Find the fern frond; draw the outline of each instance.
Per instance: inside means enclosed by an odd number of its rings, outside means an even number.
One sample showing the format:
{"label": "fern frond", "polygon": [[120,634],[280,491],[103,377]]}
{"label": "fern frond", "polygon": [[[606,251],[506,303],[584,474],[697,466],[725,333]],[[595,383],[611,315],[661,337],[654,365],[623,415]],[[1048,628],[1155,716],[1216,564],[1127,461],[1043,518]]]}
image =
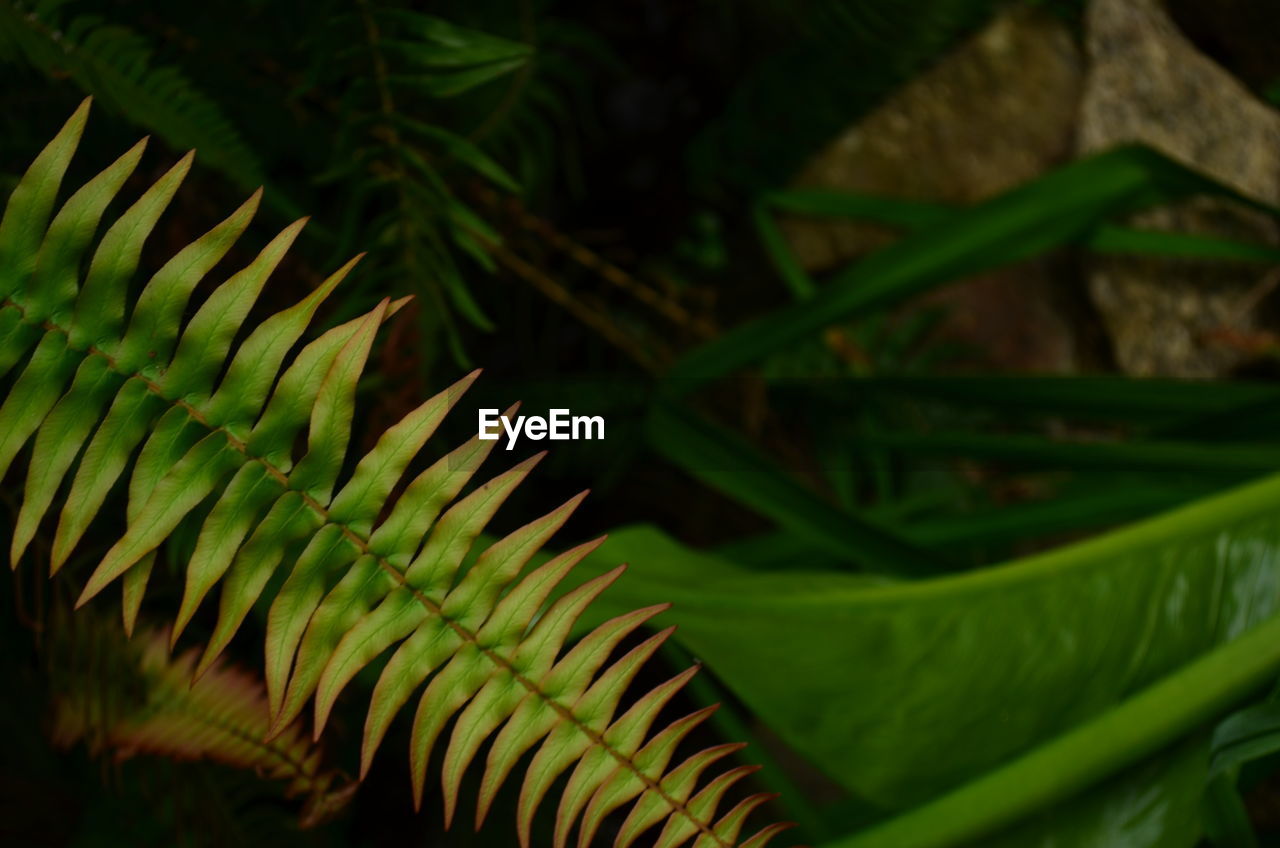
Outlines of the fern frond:
{"label": "fern frond", "polygon": [[[467,255],[484,269],[494,268],[484,242],[500,240],[497,233],[457,195],[448,177],[451,168],[469,172],[507,192],[519,189],[507,171],[471,141],[439,124],[450,102],[509,74],[530,62],[531,49],[526,45],[455,25],[434,16],[370,0],[360,0],[355,13],[338,15],[327,33],[340,62],[321,50],[325,69],[316,75],[341,92],[342,110],[356,131],[341,133],[335,148],[335,175],[352,176],[359,185],[358,202],[372,201],[372,241],[384,248],[373,252],[376,273],[406,278],[432,298],[424,315],[424,336],[431,340],[441,333],[459,363],[467,361],[455,315],[478,329],[493,329],[464,277],[460,261]],[[354,31],[364,42],[355,50],[346,47]]]}
{"label": "fern frond", "polygon": [[[264,671],[273,739],[285,734],[312,701],[317,734],[353,675],[387,651],[392,652],[374,689],[362,747],[362,775],[395,715],[417,694],[410,753],[415,802],[421,803],[431,752],[447,734],[441,774],[446,821],[454,816],[460,779],[489,739],[477,824],[522,756],[536,749],[524,777],[515,823],[526,846],[534,813],[560,775],[574,768],[560,802],[555,845],[565,845],[580,820],[578,845],[589,845],[604,815],[634,801],[616,844],[624,847],[662,823],[657,845],[732,846],[758,795],[720,816],[723,795],[750,771],[736,767],[701,784],[705,770],[734,751],[734,746],[712,747],[668,769],[679,743],[707,712],[695,713],[650,736],[657,715],[693,673],[683,672],[615,718],[630,681],[672,631],[659,631],[615,661],[613,651],[666,606],[649,607],[608,621],[566,649],[573,625],[586,607],[622,573],[622,566],[547,603],[569,570],[600,543],[581,544],[525,574],[526,564],[571,515],[582,494],[488,546],[468,569],[463,561],[493,515],[538,462],[537,455],[460,496],[495,443],[475,438],[432,464],[392,498],[411,462],[476,375],[471,374],[405,416],[342,478],[354,409],[355,389],[379,326],[399,305],[384,299],[372,312],[320,335],[289,359],[319,305],[355,263],[342,267],[302,302],[263,321],[230,351],[250,308],[304,222],[291,225],[209,295],[180,330],[180,318],[193,289],[244,232],[257,197],[165,264],[143,287],[131,310],[127,295],[142,245],[190,165],[185,157],[107,228],[79,279],[98,222],[142,153],[137,146],[75,193],[53,214],[55,194],[86,122],[87,101],[25,174],[0,220],[0,355],[8,368],[26,362],[0,405],[0,475],[35,437],[11,554],[15,567],[66,477],[74,471],[55,531],[52,568],[64,564],[133,457],[125,528],[89,577],[77,605],[83,605],[116,580],[124,582],[126,626],[132,628],[157,549],[183,523],[203,515],[173,639],[216,585],[221,587],[217,624],[195,674],[207,674],[277,570],[288,575],[269,600]],[[744,845],[763,845],[777,830],[767,828]],[[305,429],[306,449],[295,459],[294,445]]]}
{"label": "fern frond", "polygon": [[260,164],[226,114],[176,67],[152,65],[151,48],[145,39],[125,27],[111,24],[91,16],[79,16],[63,22],[55,14],[60,3],[45,0],[24,3],[13,0],[0,0],[0,44],[47,76],[72,78],[80,88],[138,125],[151,129],[174,149],[200,148],[204,159],[245,188],[262,184]]}
{"label": "fern frond", "polygon": [[[51,741],[64,748],[84,740],[93,754],[109,752],[119,761],[145,754],[180,760],[207,760],[240,769],[252,770],[269,779],[286,782],[285,796],[306,798],[301,817],[302,826],[314,825],[334,815],[349,801],[358,785],[325,766],[322,753],[297,722],[270,742],[264,740],[269,718],[266,698],[260,681],[248,673],[219,663],[193,685],[191,676],[197,656],[194,648],[173,659],[164,633],[150,630],[128,643],[88,616],[88,627],[60,621],[54,635],[64,646],[53,673],[58,685],[52,713]],[[97,657],[93,663],[77,662],[88,651]]]}

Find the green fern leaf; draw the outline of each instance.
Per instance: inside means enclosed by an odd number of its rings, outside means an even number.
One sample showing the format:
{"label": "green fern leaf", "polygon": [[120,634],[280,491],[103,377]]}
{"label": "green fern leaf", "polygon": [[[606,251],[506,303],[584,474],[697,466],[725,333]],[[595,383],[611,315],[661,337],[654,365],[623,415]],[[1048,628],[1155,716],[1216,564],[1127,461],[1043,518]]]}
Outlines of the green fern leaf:
{"label": "green fern leaf", "polygon": [[222,110],[177,68],[152,65],[150,44],[135,32],[87,14],[62,21],[57,13],[61,2],[0,0],[0,47],[53,79],[69,77],[84,91],[97,97],[111,110],[152,131],[177,150],[200,147],[208,163],[246,189],[262,183],[258,159]]}
{"label": "green fern leaf", "polygon": [[[286,782],[286,796],[306,798],[300,822],[304,828],[336,814],[350,799],[358,786],[325,766],[323,753],[296,724],[271,743],[262,740],[269,716],[262,684],[249,673],[220,664],[193,686],[189,680],[197,652],[193,650],[171,658],[164,633],[148,630],[130,644],[90,615],[71,622],[62,607],[55,607],[51,677],[55,680],[51,732],[53,744],[64,748],[83,740],[94,754],[111,752],[117,762],[144,754],[180,760],[208,760],[241,769],[250,769],[269,779]],[[87,651],[99,659],[86,665],[82,659]]]}
{"label": "green fern leaf", "polygon": [[[589,844],[605,816],[633,801],[616,844],[626,846],[655,829],[659,845],[735,846],[746,815],[767,799],[754,795],[717,819],[725,795],[753,769],[739,766],[703,780],[709,769],[742,746],[712,747],[667,770],[681,740],[708,714],[697,712],[647,739],[656,716],[694,673],[691,668],[618,711],[635,676],[673,631],[661,629],[615,659],[619,646],[664,610],[661,604],[616,617],[570,645],[571,629],[588,605],[622,574],[622,566],[551,601],[560,580],[600,542],[579,546],[526,573],[528,565],[584,498],[584,492],[492,544],[464,569],[484,529],[541,458],[537,455],[462,494],[496,443],[475,438],[433,463],[395,496],[405,472],[478,374],[473,373],[414,410],[385,433],[344,479],[357,388],[379,327],[403,302],[384,300],[368,314],[328,331],[289,358],[320,304],[356,263],[345,264],[302,301],[244,332],[248,312],[305,222],[295,222],[209,295],[179,332],[178,320],[191,293],[244,230],[257,204],[256,196],[148,280],[131,311],[126,299],[143,244],[191,163],[185,157],[104,231],[81,281],[79,272],[107,203],[138,162],[139,146],[70,197],[51,221],[53,197],[85,123],[81,108],[15,189],[0,227],[1,327],[23,366],[0,402],[0,462],[5,467],[34,439],[11,555],[16,566],[74,468],[55,534],[52,570],[64,565],[117,481],[129,471],[126,523],[88,578],[77,605],[85,605],[118,579],[123,583],[125,631],[133,630],[159,548],[185,523],[200,519],[171,645],[216,587],[221,586],[217,624],[199,662],[183,659],[182,672],[207,683],[221,653],[278,572],[286,579],[270,594],[265,644],[266,722],[263,741],[297,745],[298,717],[313,702],[317,737],[342,691],[360,670],[392,650],[374,689],[362,743],[362,776],[394,717],[417,695],[410,746],[413,797],[421,805],[434,748],[444,748],[439,773],[446,823],[455,816],[461,779],[488,744],[476,822],[480,825],[499,788],[529,752],[515,821],[521,845],[528,846],[534,814],[562,774],[570,773],[556,816],[556,845],[566,845],[576,825],[581,845]],[[768,828],[741,844],[764,845],[778,830]],[[305,431],[306,448],[295,462],[294,446]]]}

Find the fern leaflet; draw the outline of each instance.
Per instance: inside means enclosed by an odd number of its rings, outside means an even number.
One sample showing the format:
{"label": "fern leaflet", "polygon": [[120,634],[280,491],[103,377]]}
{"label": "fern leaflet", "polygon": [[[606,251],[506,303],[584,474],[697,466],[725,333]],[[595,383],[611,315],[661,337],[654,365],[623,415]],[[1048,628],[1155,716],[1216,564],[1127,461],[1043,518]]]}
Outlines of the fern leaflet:
{"label": "fern leaflet", "polygon": [[[348,262],[300,303],[264,320],[230,353],[237,330],[305,221],[286,227],[251,263],[214,290],[179,330],[189,296],[244,231],[258,203],[257,195],[158,270],[130,308],[127,294],[144,241],[180,185],[192,157],[180,161],[109,226],[79,273],[104,210],[139,162],[143,144],[129,151],[54,210],[56,192],[88,118],[87,100],[14,188],[0,224],[0,378],[23,363],[0,405],[0,476],[34,439],[10,555],[15,567],[70,474],[54,535],[52,569],[60,569],[133,459],[125,529],[88,578],[78,606],[121,579],[126,627],[133,628],[158,547],[205,502],[213,505],[200,527],[172,637],[175,641],[214,586],[221,585],[217,625],[194,674],[207,674],[277,570],[288,576],[271,598],[266,634],[265,676],[272,737],[285,733],[310,702],[319,734],[337,697],[358,671],[388,650],[392,653],[373,691],[362,747],[362,775],[396,714],[418,693],[410,750],[415,803],[422,803],[431,751],[447,735],[441,770],[446,822],[455,815],[460,779],[490,736],[476,819],[481,824],[499,787],[530,750],[515,821],[522,846],[528,846],[533,815],[560,775],[573,768],[559,801],[554,844],[590,846],[605,816],[633,801],[614,845],[625,848],[661,823],[656,846],[764,846],[782,827],[775,824],[739,842],[746,816],[768,798],[755,794],[719,815],[725,793],[753,769],[732,768],[704,782],[708,769],[738,749],[730,744],[703,750],[669,768],[681,740],[709,713],[702,710],[649,734],[659,713],[692,675],[691,669],[662,684],[616,716],[628,684],[672,631],[661,630],[612,662],[614,650],[666,606],[656,606],[614,618],[564,650],[576,618],[622,573],[622,566],[551,600],[558,584],[600,541],[579,545],[525,574],[530,559],[566,521],[585,493],[493,543],[465,570],[462,561],[490,519],[541,457],[529,459],[457,499],[495,443],[473,439],[430,465],[391,500],[406,469],[476,374],[430,399],[388,430],[343,481],[356,387],[380,324],[401,305],[385,299],[370,313],[323,333],[284,364],[321,303],[356,263]],[[305,428],[306,450],[295,460],[294,444]]]}

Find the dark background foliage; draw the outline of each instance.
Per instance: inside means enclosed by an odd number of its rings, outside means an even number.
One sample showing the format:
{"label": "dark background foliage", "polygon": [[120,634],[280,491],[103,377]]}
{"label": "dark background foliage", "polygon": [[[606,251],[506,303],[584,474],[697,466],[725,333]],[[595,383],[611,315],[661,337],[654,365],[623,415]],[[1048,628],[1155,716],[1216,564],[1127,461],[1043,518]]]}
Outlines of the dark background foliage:
{"label": "dark background foliage", "polygon": [[[133,180],[145,186],[187,147],[198,147],[197,167],[147,249],[150,268],[203,231],[260,183],[267,201],[245,244],[256,245],[302,213],[313,220],[258,308],[263,315],[293,302],[356,251],[370,254],[327,307],[324,324],[348,319],[386,296],[417,296],[384,334],[362,392],[366,445],[388,424],[475,365],[485,368],[473,406],[563,407],[607,419],[606,441],[562,443],[499,515],[493,533],[514,528],[585,487],[594,489],[561,544],[646,521],[688,548],[713,549],[746,568],[905,576],[968,570],[1078,539],[1275,470],[1276,330],[1267,274],[1278,258],[1273,224],[1216,227],[1223,213],[1151,223],[1127,213],[1190,194],[1246,194],[1274,204],[1280,183],[1260,191],[1191,160],[1204,184],[1161,157],[1140,192],[1113,191],[1093,163],[1054,183],[1053,171],[1096,150],[1077,141],[1075,114],[1026,175],[994,190],[978,174],[963,188],[911,179],[913,155],[940,159],[984,128],[966,126],[964,105],[881,164],[840,159],[849,131],[893,147],[892,116],[911,84],[955,98],[938,79],[963,79],[957,58],[1003,21],[1034,22],[1082,66],[1091,38],[1084,2],[777,0],[441,0],[425,8],[382,0],[235,0],[219,4],[1,0],[0,11],[0,183],[7,187],[87,92],[99,103],[70,182],[82,181],[145,131],[159,142]],[[70,590],[26,576],[5,583],[3,674],[0,835],[19,845],[497,845],[512,839],[501,819],[480,834],[441,830],[435,806],[412,814],[402,759],[383,756],[345,814],[313,830],[296,830],[296,804],[250,776],[217,765],[142,758],[114,765],[79,748],[55,752],[37,732],[56,687],[90,685],[51,675],[48,616]],[[1118,254],[1233,276],[1256,322],[1200,328],[1205,364],[1137,367],[1091,280],[1099,257]],[[725,698],[724,719],[703,731],[707,745],[746,732],[765,787],[790,794],[776,805],[814,843],[887,816],[776,735],[712,669],[684,706]],[[1224,68],[1256,106],[1280,98],[1274,12],[1266,2],[1177,3],[1167,9],[1182,39]],[[345,700],[327,742],[333,762],[354,763],[363,713],[357,696]],[[181,538],[143,611],[163,620],[180,598]],[[1275,829],[1275,789],[1261,766],[1246,811],[1260,834]],[[492,39],[450,52],[407,9]],[[871,221],[871,232],[837,231],[835,259],[805,253],[830,218]],[[902,190],[841,184],[841,168],[903,171]],[[472,405],[455,415],[437,444],[455,444],[473,433]],[[1086,209],[1070,205],[1067,186],[1094,185],[1105,199]],[[985,83],[989,91],[1037,68],[1012,66]],[[250,637],[232,646],[243,666],[258,663]],[[1026,125],[1047,124],[1040,103],[1026,101]],[[1065,338],[1072,355],[1051,361],[1049,338]],[[1034,302],[1010,280],[1038,279]],[[1023,189],[1006,208],[990,205],[1006,189]],[[1126,271],[1148,281],[1168,266]],[[2,491],[16,514],[19,492]]]}

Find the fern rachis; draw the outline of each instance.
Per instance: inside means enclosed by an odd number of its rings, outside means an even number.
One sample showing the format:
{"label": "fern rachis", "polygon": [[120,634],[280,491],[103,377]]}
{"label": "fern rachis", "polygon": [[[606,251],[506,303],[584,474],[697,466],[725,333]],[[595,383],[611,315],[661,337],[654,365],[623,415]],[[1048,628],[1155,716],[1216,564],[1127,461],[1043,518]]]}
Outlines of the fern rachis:
{"label": "fern rachis", "polygon": [[[782,828],[771,825],[745,841],[737,840],[747,814],[767,798],[754,794],[717,819],[722,796],[751,769],[733,768],[699,786],[703,771],[736,749],[728,745],[701,751],[668,771],[679,742],[708,714],[701,710],[650,736],[651,724],[693,672],[678,674],[614,718],[629,682],[672,631],[659,631],[610,664],[614,650],[665,606],[643,609],[607,622],[561,653],[578,616],[622,572],[622,566],[549,602],[558,584],[599,542],[581,544],[525,574],[525,567],[578,505],[583,494],[489,546],[468,570],[462,561],[498,508],[538,462],[535,456],[456,500],[494,444],[474,439],[427,467],[388,505],[393,489],[475,373],[420,406],[384,434],[340,486],[358,382],[379,325],[401,305],[385,299],[369,314],[323,333],[283,365],[322,301],[355,264],[349,262],[300,303],[263,321],[226,360],[248,311],[304,222],[287,227],[250,264],[213,291],[179,333],[179,319],[192,291],[244,231],[257,205],[257,195],[152,276],[130,311],[125,300],[143,243],[191,165],[185,157],[107,228],[80,283],[79,266],[103,212],[142,156],[138,145],[52,212],[57,189],[86,122],[86,101],[13,190],[0,232],[0,377],[26,359],[0,406],[0,475],[35,436],[11,552],[15,567],[74,466],[55,533],[52,569],[64,563],[140,445],[130,476],[126,528],[92,573],[79,601],[82,605],[119,577],[124,583],[126,628],[132,629],[158,548],[203,503],[212,501],[186,569],[186,588],[172,635],[175,641],[213,587],[222,584],[217,625],[195,674],[208,670],[287,558],[292,566],[268,610],[265,658],[271,733],[281,733],[314,700],[316,734],[322,730],[337,696],[360,669],[395,647],[373,691],[362,747],[362,774],[394,717],[424,683],[412,725],[411,758],[415,802],[422,801],[430,752],[452,718],[441,771],[446,820],[454,814],[461,777],[491,736],[476,821],[482,821],[497,790],[525,753],[534,751],[520,795],[516,829],[526,846],[533,814],[558,777],[573,767],[559,804],[554,844],[566,845],[577,822],[579,846],[590,844],[604,816],[634,800],[615,844],[625,847],[663,821],[657,846],[762,846]],[[295,463],[292,446],[305,425],[308,447]]]}

